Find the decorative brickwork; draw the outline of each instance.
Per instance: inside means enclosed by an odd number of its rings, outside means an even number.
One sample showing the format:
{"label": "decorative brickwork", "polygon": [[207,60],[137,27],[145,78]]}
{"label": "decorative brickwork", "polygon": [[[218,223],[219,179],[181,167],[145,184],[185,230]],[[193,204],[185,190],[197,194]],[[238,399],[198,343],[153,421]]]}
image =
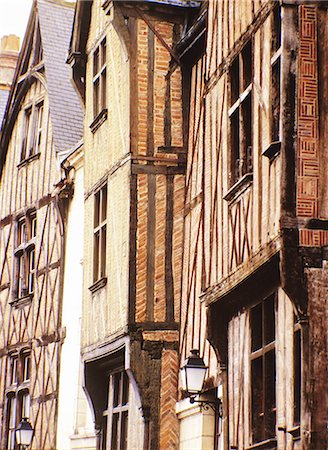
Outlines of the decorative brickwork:
{"label": "decorative brickwork", "polygon": [[167,450],[172,450],[177,448],[178,442],[179,426],[177,417],[175,411],[176,398],[178,378],[178,357],[176,351],[172,350],[163,350],[162,357],[161,385],[160,414],[160,449]]}
{"label": "decorative brickwork", "polygon": [[302,246],[324,246],[328,245],[328,231],[326,230],[316,230],[300,229],[300,242]]}
{"label": "decorative brickwork", "polygon": [[[298,174],[297,197],[297,215],[303,217],[314,218],[318,217],[318,194],[319,172],[318,124],[318,84],[317,61],[317,23],[316,8],[312,6],[300,6],[299,11],[300,20],[299,25],[299,73],[298,96]],[[301,237],[306,235],[302,232]]]}

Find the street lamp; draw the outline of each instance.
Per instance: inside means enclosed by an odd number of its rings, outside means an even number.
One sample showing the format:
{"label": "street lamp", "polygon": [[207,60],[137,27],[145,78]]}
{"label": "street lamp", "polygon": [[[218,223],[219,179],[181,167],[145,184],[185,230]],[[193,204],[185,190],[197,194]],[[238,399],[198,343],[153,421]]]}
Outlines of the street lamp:
{"label": "street lamp", "polygon": [[184,366],[182,366],[180,370],[183,389],[186,391],[190,399],[190,403],[198,403],[207,410],[210,406],[220,417],[222,416],[221,399],[216,399],[213,401],[196,399],[196,396],[203,393],[203,386],[206,374],[208,368],[205,364],[203,358],[201,358],[197,349],[192,349],[189,356],[186,360]]}
{"label": "street lamp", "polygon": [[16,439],[16,443],[22,447],[24,449],[28,449],[28,447],[30,447],[32,441],[34,430],[31,424],[28,420],[27,418],[23,418],[22,420],[17,427],[15,431]]}

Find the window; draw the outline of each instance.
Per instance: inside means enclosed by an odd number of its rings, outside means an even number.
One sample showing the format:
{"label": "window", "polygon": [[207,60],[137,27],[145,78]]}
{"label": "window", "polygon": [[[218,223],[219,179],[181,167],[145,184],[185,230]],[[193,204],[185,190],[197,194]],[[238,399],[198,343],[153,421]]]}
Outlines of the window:
{"label": "window", "polygon": [[271,136],[272,142],[276,142],[280,141],[280,78],[281,56],[281,8],[279,4],[273,9],[272,20],[272,34],[271,57]]}
{"label": "window", "polygon": [[29,384],[30,376],[31,356],[29,350],[24,350],[20,352],[10,355],[9,374],[9,380],[10,384],[6,390],[6,450],[13,450],[16,448],[15,443],[15,430],[19,423],[24,418],[29,418],[30,414],[30,405]]}
{"label": "window", "polygon": [[129,384],[128,376],[125,371],[121,371],[110,375],[109,384],[108,409],[103,412],[103,423],[101,449],[105,450],[109,449],[114,450],[127,450],[128,414]]}
{"label": "window", "polygon": [[251,352],[250,356],[251,368],[251,395],[252,413],[251,426],[253,443],[257,443],[275,437],[276,409],[275,380],[276,376],[275,359],[275,293],[251,309],[250,315],[251,337]]}
{"label": "window", "polygon": [[293,388],[294,402],[294,409],[293,418],[294,426],[300,425],[301,413],[301,326],[297,319],[294,315],[294,331],[293,354],[294,360],[293,375],[294,384]]}
{"label": "window", "polygon": [[106,108],[106,39],[103,39],[101,43],[94,52],[93,57],[93,105],[94,119]]}
{"label": "window", "polygon": [[253,59],[252,54],[252,42],[250,39],[246,44],[239,55],[234,59],[229,69],[230,87],[230,107],[229,112],[231,136],[230,171],[230,184],[232,185],[240,179],[245,174],[252,172],[252,92],[253,70],[252,63]]}
{"label": "window", "polygon": [[43,111],[43,102],[39,102],[39,103],[31,106],[25,109],[24,114],[24,120],[21,151],[21,162],[39,153],[41,146],[42,127]]}
{"label": "window", "polygon": [[16,275],[17,284],[15,290],[15,297],[19,299],[33,294],[35,286],[36,260],[35,259],[35,246],[36,228],[37,224],[35,211],[26,216],[19,218],[17,222],[17,243],[15,251]]}
{"label": "window", "polygon": [[106,276],[106,238],[107,216],[107,184],[95,194],[94,203],[94,270],[93,274],[94,282],[95,282]]}

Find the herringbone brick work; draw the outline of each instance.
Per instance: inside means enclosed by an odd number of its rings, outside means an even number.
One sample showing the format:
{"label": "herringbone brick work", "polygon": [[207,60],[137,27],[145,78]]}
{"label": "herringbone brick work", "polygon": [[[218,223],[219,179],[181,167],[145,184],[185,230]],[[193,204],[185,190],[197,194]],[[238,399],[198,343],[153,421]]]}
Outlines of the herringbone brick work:
{"label": "herringbone brick work", "polygon": [[162,353],[161,389],[160,412],[160,449],[165,450],[177,449],[178,445],[179,423],[175,412],[175,408],[177,396],[178,374],[178,356],[176,350],[164,349]]}
{"label": "herringbone brick work", "polygon": [[299,7],[300,16],[299,31],[299,73],[298,96],[298,172],[297,195],[297,215],[302,217],[313,218],[318,218],[318,201],[319,167],[318,118],[318,79],[317,56],[317,16],[315,7],[303,5]]}

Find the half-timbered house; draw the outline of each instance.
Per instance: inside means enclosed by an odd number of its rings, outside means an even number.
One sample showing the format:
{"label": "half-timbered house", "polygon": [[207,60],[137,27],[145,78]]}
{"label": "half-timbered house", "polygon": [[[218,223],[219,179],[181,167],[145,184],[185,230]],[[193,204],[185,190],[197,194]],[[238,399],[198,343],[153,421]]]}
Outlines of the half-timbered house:
{"label": "half-timbered house", "polygon": [[[195,30],[180,57],[190,61],[191,72],[190,123],[187,170],[181,320],[181,365],[191,349],[199,349],[210,369],[204,390],[208,395],[221,396],[223,417],[217,418],[216,428],[203,410],[181,400],[179,406],[181,448],[262,449],[308,449],[323,450],[327,448],[327,279],[327,137],[326,111],[327,93],[327,2],[279,1],[223,1],[209,0],[208,5],[207,36],[204,55],[193,52],[201,36],[200,28]],[[212,394],[211,388],[221,387]]]}
{"label": "half-timbered house", "polygon": [[96,0],[78,2],[69,59],[73,68],[73,77],[85,103],[84,152],[85,182],[85,222],[82,348],[85,387],[93,406],[99,449],[172,449],[178,446],[179,425],[175,412],[178,372],[178,338],[184,196],[186,113],[188,104],[182,96],[183,77],[180,60],[172,49],[188,26],[190,18],[199,7],[199,2],[169,1],[113,1]]}
{"label": "half-timbered house", "polygon": [[[83,116],[82,105],[70,79],[71,70],[66,62],[74,14],[74,5],[58,0],[34,0],[3,122],[0,147],[0,449],[16,449],[15,429],[22,418],[28,418],[34,429],[32,449],[69,449],[69,435],[73,434],[79,367],[79,335],[78,331],[81,297],[78,290],[72,290],[72,279],[64,278],[64,269],[67,226],[80,227],[74,232],[78,237],[82,232],[82,224],[75,217],[79,217],[69,205],[73,190],[73,172],[67,164],[70,160],[79,169],[78,160],[71,155],[79,152],[77,143],[82,139]],[[70,255],[70,265],[66,265],[66,271],[77,277],[82,255],[75,246],[76,260]],[[59,407],[66,418],[57,431]],[[67,315],[70,305],[62,305],[65,286],[65,299],[72,307]],[[69,390],[62,387],[64,379]],[[72,320],[78,326],[70,327]],[[77,194],[83,199],[82,190]],[[66,158],[66,165],[60,162]],[[74,282],[81,283],[81,277]]]}

